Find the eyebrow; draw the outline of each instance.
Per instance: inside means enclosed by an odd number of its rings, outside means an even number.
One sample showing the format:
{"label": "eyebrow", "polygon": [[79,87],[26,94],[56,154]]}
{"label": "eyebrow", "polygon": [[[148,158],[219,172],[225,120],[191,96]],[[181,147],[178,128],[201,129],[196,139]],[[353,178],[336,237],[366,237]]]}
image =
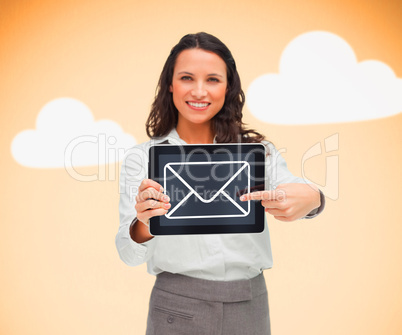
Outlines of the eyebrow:
{"label": "eyebrow", "polygon": [[[195,74],[188,72],[185,71],[181,71],[183,72],[179,72],[178,75],[184,74],[193,75]],[[208,76],[216,76],[224,78],[223,77],[223,76],[219,74],[215,73],[210,73],[212,74],[208,74]]]}

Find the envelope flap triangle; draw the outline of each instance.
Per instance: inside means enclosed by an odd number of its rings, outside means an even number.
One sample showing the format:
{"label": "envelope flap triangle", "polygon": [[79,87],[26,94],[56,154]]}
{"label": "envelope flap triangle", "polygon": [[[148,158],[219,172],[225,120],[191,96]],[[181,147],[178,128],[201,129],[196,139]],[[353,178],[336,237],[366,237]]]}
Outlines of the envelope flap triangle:
{"label": "envelope flap triangle", "polygon": [[181,182],[201,200],[204,202],[208,202],[212,201],[224,190],[226,186],[233,182],[233,181],[243,179],[243,185],[248,176],[246,172],[248,164],[247,162],[239,161],[233,162],[223,161],[221,162],[206,162],[176,163],[168,164],[168,168],[174,173]]}

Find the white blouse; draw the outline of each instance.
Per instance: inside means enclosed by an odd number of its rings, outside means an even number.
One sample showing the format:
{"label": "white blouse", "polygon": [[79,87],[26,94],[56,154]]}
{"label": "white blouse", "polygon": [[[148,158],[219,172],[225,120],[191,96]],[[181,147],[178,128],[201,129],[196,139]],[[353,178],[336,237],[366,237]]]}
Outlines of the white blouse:
{"label": "white blouse", "polygon": [[[120,257],[127,265],[134,266],[147,262],[147,269],[150,274],[156,275],[164,271],[181,274],[202,279],[226,281],[250,279],[258,275],[265,269],[271,268],[273,264],[269,232],[265,216],[265,228],[262,233],[244,234],[179,235],[175,236],[156,236],[147,242],[139,244],[133,241],[129,234],[130,225],[136,216],[135,201],[139,185],[148,176],[148,150],[150,146],[168,140],[170,144],[185,144],[174,128],[167,137],[152,140],[135,146],[126,153],[121,170],[120,181],[120,200],[119,204],[120,224],[115,242]],[[266,161],[266,174],[265,189],[270,190],[283,183],[306,183],[304,179],[293,176],[287,168],[287,164],[272,143],[266,142],[269,152]],[[321,211],[324,204],[318,208],[305,217],[311,218]]]}

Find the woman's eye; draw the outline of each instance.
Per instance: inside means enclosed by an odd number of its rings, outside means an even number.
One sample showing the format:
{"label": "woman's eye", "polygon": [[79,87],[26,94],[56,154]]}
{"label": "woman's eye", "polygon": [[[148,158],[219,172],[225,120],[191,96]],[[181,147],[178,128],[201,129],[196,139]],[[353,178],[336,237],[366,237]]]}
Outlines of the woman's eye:
{"label": "woman's eye", "polygon": [[214,82],[219,82],[219,79],[217,78],[212,77],[207,80]]}
{"label": "woman's eye", "polygon": [[193,79],[189,76],[185,76],[181,77],[181,80],[189,80]]}

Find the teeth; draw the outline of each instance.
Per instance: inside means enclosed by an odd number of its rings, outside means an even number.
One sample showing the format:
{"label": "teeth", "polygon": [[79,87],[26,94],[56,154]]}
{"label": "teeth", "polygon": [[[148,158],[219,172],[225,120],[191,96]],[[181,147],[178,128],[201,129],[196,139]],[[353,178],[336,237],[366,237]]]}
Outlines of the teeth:
{"label": "teeth", "polygon": [[205,107],[209,105],[209,103],[198,103],[188,102],[188,104],[194,107],[199,108]]}

